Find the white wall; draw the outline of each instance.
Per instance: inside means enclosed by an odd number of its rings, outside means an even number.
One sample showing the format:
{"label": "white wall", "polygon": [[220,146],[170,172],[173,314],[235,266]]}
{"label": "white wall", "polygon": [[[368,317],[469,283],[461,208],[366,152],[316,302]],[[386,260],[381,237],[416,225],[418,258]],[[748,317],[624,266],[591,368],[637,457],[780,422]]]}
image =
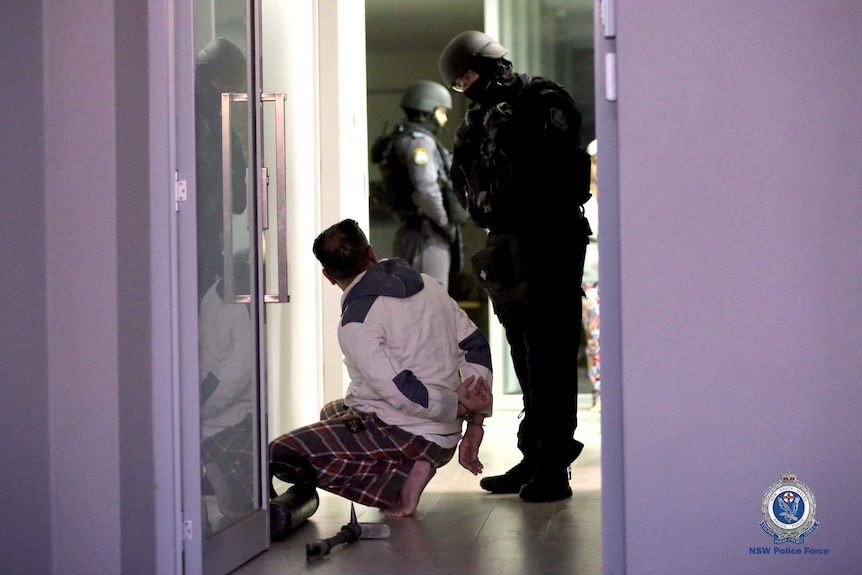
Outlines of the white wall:
{"label": "white wall", "polygon": [[[344,218],[350,217],[358,221],[364,229],[368,229],[367,121],[366,104],[364,3],[351,0],[320,0],[318,17],[319,103],[318,114],[320,146],[319,162],[321,194],[316,210],[320,218],[318,232]],[[316,264],[315,269],[320,287],[322,306],[318,320],[322,335],[322,374],[324,385],[321,401],[329,401],[343,396],[347,383],[341,352],[337,342],[337,328],[341,311],[339,290],[324,280]]]}
{"label": "white wall", "polygon": [[316,419],[323,403],[342,396],[347,384],[336,331],[340,310],[340,291],[322,278],[319,265],[312,253],[312,241],[321,230],[343,218],[351,217],[367,228],[368,217],[367,132],[366,128],[364,3],[353,0],[321,0],[300,2],[264,4],[263,27],[265,89],[286,91],[287,196],[289,283],[290,303],[268,305],[269,430],[271,438]]}
{"label": "white wall", "polygon": [[[321,383],[319,360],[308,360],[319,356],[320,333],[309,327],[317,325],[319,302],[316,262],[311,251],[311,243],[318,230],[317,207],[320,201],[319,142],[317,114],[317,66],[313,57],[317,45],[316,16],[312,2],[264,3],[261,21],[263,87],[265,92],[281,91],[285,93],[285,138],[286,220],[289,303],[267,303],[268,418],[270,437],[275,437],[308,421],[317,414]],[[264,141],[265,165],[275,166],[274,132]],[[275,241],[276,201],[270,200],[270,241]],[[275,270],[274,250],[268,250],[269,268]],[[269,274],[270,292],[277,291],[273,275]],[[273,169],[269,176],[273,190],[276,175]],[[298,78],[303,78],[302,89],[296,89]]]}
{"label": "white wall", "polygon": [[[603,453],[605,567],[608,574],[851,573],[862,567],[855,535],[860,498],[856,487],[862,468],[857,442],[862,423],[858,415],[862,303],[858,298],[862,167],[857,158],[862,147],[859,67],[862,6],[851,2],[714,3],[682,0],[661,3],[617,2],[617,39],[599,41],[600,49],[617,51],[618,103],[604,104],[599,116],[602,257],[603,312]],[[813,490],[820,526],[803,545],[775,546],[759,526],[764,491],[790,469]],[[748,549],[756,546],[829,549],[829,555],[754,555]],[[604,75],[596,92],[604,97]]]}

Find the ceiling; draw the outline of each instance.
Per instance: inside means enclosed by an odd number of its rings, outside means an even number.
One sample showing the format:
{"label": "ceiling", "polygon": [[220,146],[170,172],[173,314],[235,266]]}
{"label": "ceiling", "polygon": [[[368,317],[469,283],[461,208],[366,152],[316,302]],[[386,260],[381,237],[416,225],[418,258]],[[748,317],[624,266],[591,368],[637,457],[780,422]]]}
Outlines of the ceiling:
{"label": "ceiling", "polygon": [[[379,52],[412,50],[419,51],[439,51],[459,32],[472,29],[482,29],[485,0],[365,0],[366,24],[366,46],[368,51]],[[593,25],[593,0],[535,0],[552,9],[559,18],[566,20],[565,31],[571,44],[592,49]]]}

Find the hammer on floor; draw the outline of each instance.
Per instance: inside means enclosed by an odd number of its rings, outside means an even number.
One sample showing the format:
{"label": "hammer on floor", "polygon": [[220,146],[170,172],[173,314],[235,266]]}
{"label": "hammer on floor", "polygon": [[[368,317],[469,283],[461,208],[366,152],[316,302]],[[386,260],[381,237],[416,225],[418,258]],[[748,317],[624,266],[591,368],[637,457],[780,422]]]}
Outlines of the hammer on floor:
{"label": "hammer on floor", "polygon": [[306,544],[306,552],[307,562],[312,562],[330,553],[333,547],[343,543],[351,543],[359,539],[384,539],[389,537],[391,531],[389,526],[383,523],[358,523],[353,501],[351,503],[350,522],[344,525],[337,534],[329,538],[317,540],[311,543]]}

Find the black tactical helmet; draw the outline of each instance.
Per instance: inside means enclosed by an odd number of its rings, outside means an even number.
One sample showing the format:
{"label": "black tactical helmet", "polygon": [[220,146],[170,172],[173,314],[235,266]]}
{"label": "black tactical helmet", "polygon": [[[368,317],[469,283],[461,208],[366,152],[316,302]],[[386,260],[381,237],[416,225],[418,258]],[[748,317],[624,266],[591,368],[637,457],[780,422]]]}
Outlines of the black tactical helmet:
{"label": "black tactical helmet", "polygon": [[496,60],[506,55],[508,50],[488,35],[478,31],[465,31],[453,38],[443,50],[439,58],[439,72],[446,85],[452,86],[455,80],[471,69],[478,59],[483,58]]}
{"label": "black tactical helmet", "polygon": [[228,39],[219,37],[207,44],[197,55],[196,64],[199,77],[207,81],[218,76],[229,82],[232,88],[237,91],[243,91],[246,84],[246,59],[241,49]]}
{"label": "black tactical helmet", "polygon": [[433,113],[437,107],[442,107],[449,111],[452,107],[452,99],[448,90],[442,84],[428,80],[419,80],[407,88],[402,97],[400,104],[401,108],[417,110],[422,112]]}

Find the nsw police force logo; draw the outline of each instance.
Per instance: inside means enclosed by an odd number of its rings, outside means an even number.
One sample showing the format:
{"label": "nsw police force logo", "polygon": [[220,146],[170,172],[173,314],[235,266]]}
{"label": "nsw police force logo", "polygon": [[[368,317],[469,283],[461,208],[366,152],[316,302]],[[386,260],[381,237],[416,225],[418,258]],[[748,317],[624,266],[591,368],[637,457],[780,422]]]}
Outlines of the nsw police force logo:
{"label": "nsw police force logo", "polygon": [[790,542],[802,544],[807,536],[811,534],[820,524],[815,519],[816,506],[813,492],[803,483],[798,481],[794,473],[788,471],[782,478],[767,489],[762,499],[762,513],[763,519],[760,523],[761,528],[772,537],[775,544]]}

